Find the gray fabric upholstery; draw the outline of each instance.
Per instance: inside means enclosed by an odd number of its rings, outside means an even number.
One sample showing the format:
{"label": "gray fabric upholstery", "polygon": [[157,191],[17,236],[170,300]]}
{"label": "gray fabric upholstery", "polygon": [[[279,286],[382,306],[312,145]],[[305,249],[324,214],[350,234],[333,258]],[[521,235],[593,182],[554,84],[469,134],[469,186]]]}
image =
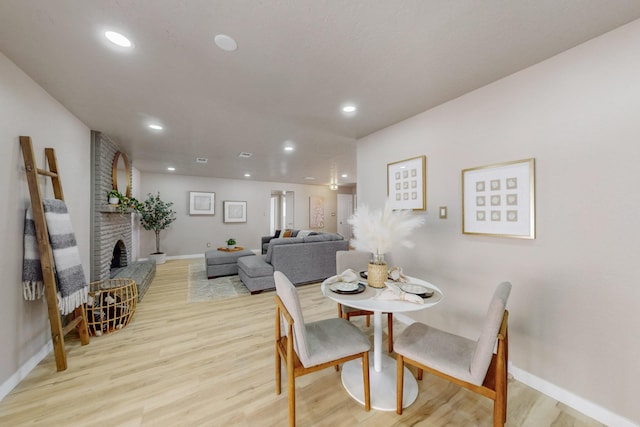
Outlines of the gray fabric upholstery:
{"label": "gray fabric upholstery", "polygon": [[336,251],[348,249],[348,242],[338,235],[332,238],[337,240],[304,243],[298,238],[292,238],[272,239],[269,243],[269,248],[266,255],[254,257],[258,260],[244,260],[251,257],[243,257],[238,260],[238,273],[242,281],[253,294],[265,290],[274,289],[273,271],[281,271],[296,285],[321,281],[335,274]]}
{"label": "gray fabric upholstery", "polygon": [[220,251],[216,249],[205,251],[205,259],[206,265],[228,264],[237,262],[237,259],[241,257],[246,256],[254,255],[253,251],[247,250],[238,251],[230,252]]}
{"label": "gray fabric upholstery", "polygon": [[495,291],[487,312],[480,337],[472,359],[470,368],[472,377],[484,379],[492,358],[493,352],[497,337],[512,285],[508,282],[502,282]]}
{"label": "gray fabric upholstery", "polygon": [[294,344],[296,352],[303,366],[308,367],[315,366],[323,363],[370,350],[370,343],[368,338],[356,327],[346,320],[338,318],[332,318],[305,324],[296,289],[286,276],[277,270],[274,274],[274,279],[277,293],[294,320]]}
{"label": "gray fabric upholstery", "polygon": [[255,255],[252,251],[246,250],[231,252],[219,251],[215,248],[214,250],[210,250],[205,253],[205,261],[207,273],[207,277],[210,278],[238,274],[237,260],[242,257]]}
{"label": "gray fabric upholstery", "polygon": [[511,283],[503,282],[498,286],[490,303],[488,312],[485,318],[479,340],[475,341],[440,330],[418,322],[412,324],[398,337],[394,341],[394,348],[397,353],[449,375],[476,385],[482,385],[492,358],[497,336],[511,288]]}
{"label": "gray fabric upholstery", "polygon": [[357,272],[363,271],[367,270],[369,261],[372,259],[372,253],[361,251],[338,251],[336,254],[336,274],[339,274],[348,269],[352,269]]}
{"label": "gray fabric upholstery", "polygon": [[343,239],[343,237],[339,235],[331,233],[321,233],[323,234],[319,234],[309,235],[301,238],[303,239],[305,243],[312,242],[330,241],[341,240]]}
{"label": "gray fabric upholstery", "polygon": [[303,243],[303,238],[294,238],[290,237],[288,238],[274,238],[269,242],[265,260],[268,263],[270,263],[273,255],[273,247],[279,245],[286,245],[290,244]]}
{"label": "gray fabric upholstery", "polygon": [[273,266],[265,261],[265,255],[261,255],[242,260],[242,269],[249,277],[272,276],[274,271]]}

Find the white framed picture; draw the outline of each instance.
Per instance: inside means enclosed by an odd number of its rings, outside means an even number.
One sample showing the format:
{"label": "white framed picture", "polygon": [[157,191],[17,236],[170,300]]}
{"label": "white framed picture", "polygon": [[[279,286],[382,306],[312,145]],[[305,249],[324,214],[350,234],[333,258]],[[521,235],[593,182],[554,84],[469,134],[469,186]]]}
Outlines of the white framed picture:
{"label": "white framed picture", "polygon": [[223,222],[228,223],[242,223],[247,222],[247,201],[223,201]]}
{"label": "white framed picture", "polygon": [[387,193],[389,201],[394,210],[406,209],[419,210],[426,210],[426,156],[425,155],[387,164]]}
{"label": "white framed picture", "polygon": [[215,193],[211,192],[189,192],[189,215],[215,215]]}
{"label": "white framed picture", "polygon": [[463,217],[462,226],[463,234],[471,234],[530,239],[535,239],[535,163],[534,158],[466,169],[462,171]]}

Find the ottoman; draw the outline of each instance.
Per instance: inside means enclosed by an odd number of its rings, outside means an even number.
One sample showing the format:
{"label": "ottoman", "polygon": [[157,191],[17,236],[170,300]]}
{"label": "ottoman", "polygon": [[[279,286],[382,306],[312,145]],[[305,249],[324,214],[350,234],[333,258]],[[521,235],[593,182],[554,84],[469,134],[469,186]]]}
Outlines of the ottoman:
{"label": "ottoman", "polygon": [[238,269],[237,262],[238,258],[251,255],[256,255],[251,250],[244,250],[232,252],[219,251],[215,249],[214,250],[210,250],[205,253],[205,259],[207,274],[209,279],[221,276],[235,275],[238,274]]}

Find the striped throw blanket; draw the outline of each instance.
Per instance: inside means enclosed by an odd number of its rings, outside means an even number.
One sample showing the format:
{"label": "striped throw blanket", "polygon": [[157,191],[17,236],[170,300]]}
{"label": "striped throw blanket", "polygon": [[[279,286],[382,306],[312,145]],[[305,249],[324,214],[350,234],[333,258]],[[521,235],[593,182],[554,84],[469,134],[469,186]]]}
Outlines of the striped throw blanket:
{"label": "striped throw blanket", "polygon": [[[43,200],[46,221],[54,260],[57,289],[58,307],[62,315],[71,313],[74,309],[87,302],[88,286],[82,266],[80,256],[68,211],[65,203],[61,200]],[[38,245],[31,209],[27,209],[25,219],[24,242],[23,281],[23,293],[25,300],[33,300],[41,298],[44,294],[44,290]]]}

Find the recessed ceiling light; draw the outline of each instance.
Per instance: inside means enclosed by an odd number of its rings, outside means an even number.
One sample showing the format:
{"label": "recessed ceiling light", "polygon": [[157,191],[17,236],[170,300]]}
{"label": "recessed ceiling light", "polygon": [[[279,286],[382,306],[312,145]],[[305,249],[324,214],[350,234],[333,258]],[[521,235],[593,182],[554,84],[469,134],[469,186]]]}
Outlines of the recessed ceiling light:
{"label": "recessed ceiling light", "polygon": [[315,180],[315,177],[311,176],[307,176],[303,179],[308,180]]}
{"label": "recessed ceiling light", "polygon": [[208,158],[200,157],[196,157],[195,159],[195,163],[206,164],[208,162]]}
{"label": "recessed ceiling light", "polygon": [[294,149],[295,148],[291,146],[288,146],[284,147],[284,150],[287,151],[293,151]]}
{"label": "recessed ceiling light", "polygon": [[346,174],[342,174],[341,176],[342,178],[346,178],[349,176]]}
{"label": "recessed ceiling light", "polygon": [[152,124],[148,125],[149,128],[153,130],[161,130],[164,128],[160,125],[156,124]]}
{"label": "recessed ceiling light", "polygon": [[251,178],[251,174],[247,173],[245,173],[244,176],[245,177],[249,178],[250,176]]}
{"label": "recessed ceiling light", "polygon": [[354,113],[357,109],[358,108],[354,105],[350,104],[342,107],[342,111],[345,113]]}
{"label": "recessed ceiling light", "polygon": [[231,37],[227,35],[223,34],[219,34],[214,37],[215,44],[221,49],[229,52],[237,50],[238,46],[236,41]]}
{"label": "recessed ceiling light", "polygon": [[106,31],[104,35],[110,41],[114,44],[121,47],[129,48],[133,47],[133,44],[128,38],[121,34],[113,31]]}
{"label": "recessed ceiling light", "polygon": [[167,170],[170,171],[174,171],[177,169],[174,167],[167,167]]}
{"label": "recessed ceiling light", "polygon": [[338,189],[338,185],[336,184],[330,184],[329,186],[330,190],[333,190],[334,191]]}
{"label": "recessed ceiling light", "polygon": [[243,158],[249,158],[253,156],[253,153],[247,152],[240,152],[238,155],[238,157]]}

